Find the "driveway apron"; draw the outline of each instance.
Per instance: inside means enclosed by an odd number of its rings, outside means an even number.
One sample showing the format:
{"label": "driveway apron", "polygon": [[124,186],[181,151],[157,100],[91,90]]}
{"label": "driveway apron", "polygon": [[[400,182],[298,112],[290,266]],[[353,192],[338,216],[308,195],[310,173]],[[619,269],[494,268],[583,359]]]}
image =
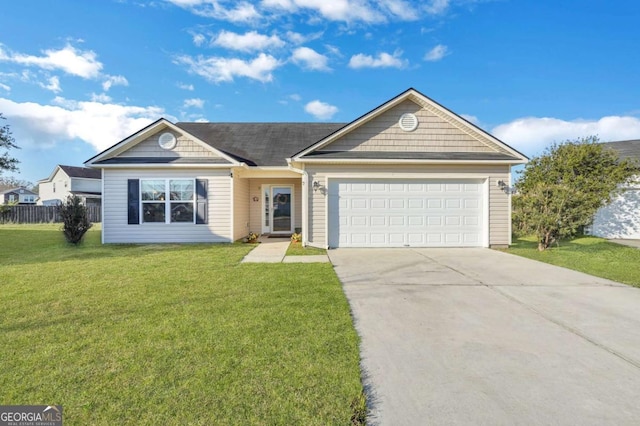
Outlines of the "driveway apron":
{"label": "driveway apron", "polygon": [[604,425],[638,425],[640,416],[640,289],[489,249],[339,249],[328,252],[350,304],[361,343],[363,378],[370,405],[369,424],[388,425],[472,424],[477,425]]}

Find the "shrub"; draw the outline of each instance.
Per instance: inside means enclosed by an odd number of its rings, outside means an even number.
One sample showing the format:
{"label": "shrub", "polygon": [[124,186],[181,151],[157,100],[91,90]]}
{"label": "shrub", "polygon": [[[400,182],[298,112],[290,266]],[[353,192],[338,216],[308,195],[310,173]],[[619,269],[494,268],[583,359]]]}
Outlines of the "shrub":
{"label": "shrub", "polygon": [[68,243],[69,242],[76,245],[80,243],[85,233],[90,229],[92,225],[89,220],[88,215],[87,208],[81,203],[81,199],[74,195],[70,195],[62,204],[58,205],[57,209],[63,223],[63,227],[62,230]]}
{"label": "shrub", "polygon": [[291,239],[292,242],[297,243],[301,242],[302,238],[302,237],[301,233],[297,233],[292,234]]}

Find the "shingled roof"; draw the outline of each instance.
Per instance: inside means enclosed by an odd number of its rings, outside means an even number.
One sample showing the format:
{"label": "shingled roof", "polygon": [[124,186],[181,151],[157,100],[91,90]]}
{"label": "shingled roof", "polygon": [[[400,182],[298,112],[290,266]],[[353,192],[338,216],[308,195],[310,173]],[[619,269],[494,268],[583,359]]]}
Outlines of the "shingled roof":
{"label": "shingled roof", "polygon": [[82,167],[59,165],[60,168],[70,177],[82,178],[101,179],[101,171],[97,169],[94,169]]}
{"label": "shingled roof", "polygon": [[629,140],[625,141],[619,141],[609,142],[602,144],[605,146],[613,149],[617,151],[621,159],[628,159],[635,160],[640,162],[640,140]]}
{"label": "shingled roof", "polygon": [[178,122],[177,126],[217,149],[249,165],[270,166],[287,166],[286,159],[298,152],[312,145],[346,125],[346,123],[206,123]]}

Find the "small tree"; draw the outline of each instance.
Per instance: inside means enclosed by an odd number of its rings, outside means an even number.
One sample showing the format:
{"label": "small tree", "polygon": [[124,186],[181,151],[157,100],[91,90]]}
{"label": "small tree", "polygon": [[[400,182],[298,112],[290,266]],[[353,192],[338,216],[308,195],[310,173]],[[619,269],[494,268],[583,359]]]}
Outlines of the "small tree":
{"label": "small tree", "polygon": [[63,222],[63,226],[62,230],[68,242],[76,245],[80,243],[85,233],[90,229],[92,225],[89,220],[87,209],[81,202],[80,198],[74,195],[69,195],[64,203],[60,204],[57,208]]}
{"label": "small tree", "polygon": [[535,234],[538,239],[538,248],[541,252],[555,242],[575,235],[584,226],[590,224],[597,210],[610,202],[620,190],[620,185],[629,182],[634,174],[638,172],[637,166],[627,160],[620,160],[616,152],[598,143],[598,137],[592,136],[559,144],[554,144],[546,149],[542,155],[533,159],[526,165],[521,177],[515,185],[518,195],[513,197],[514,227],[519,234]]}
{"label": "small tree", "polygon": [[[18,149],[20,148],[16,145],[8,124],[0,127],[0,148],[7,149],[0,157],[0,175],[4,171],[17,171],[18,169],[17,165],[19,162],[18,160],[9,156],[8,150],[13,148]],[[0,120],[4,120],[5,118],[0,112]]]}

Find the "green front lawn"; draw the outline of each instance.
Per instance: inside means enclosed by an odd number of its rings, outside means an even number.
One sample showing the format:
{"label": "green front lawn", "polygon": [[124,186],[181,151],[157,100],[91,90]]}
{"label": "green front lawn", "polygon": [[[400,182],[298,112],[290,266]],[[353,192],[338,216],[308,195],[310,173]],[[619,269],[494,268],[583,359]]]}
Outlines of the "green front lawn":
{"label": "green front lawn", "polygon": [[342,287],[329,264],[239,264],[251,245],[99,245],[100,229],[91,229],[82,247],[67,246],[57,225],[9,226],[0,226],[0,361],[0,404],[62,404],[65,425],[164,424],[349,424],[352,413],[350,404],[361,395],[358,342]]}
{"label": "green front lawn", "polygon": [[286,255],[288,256],[311,255],[326,255],[326,250],[318,248],[308,246],[304,248],[301,243],[297,242],[291,242],[287,250]]}
{"label": "green front lawn", "polygon": [[624,246],[609,242],[601,238],[584,236],[569,241],[561,242],[560,246],[555,246],[542,252],[537,251],[537,243],[534,237],[516,239],[512,247],[504,251],[509,253],[587,273],[596,276],[640,287],[640,249]]}

